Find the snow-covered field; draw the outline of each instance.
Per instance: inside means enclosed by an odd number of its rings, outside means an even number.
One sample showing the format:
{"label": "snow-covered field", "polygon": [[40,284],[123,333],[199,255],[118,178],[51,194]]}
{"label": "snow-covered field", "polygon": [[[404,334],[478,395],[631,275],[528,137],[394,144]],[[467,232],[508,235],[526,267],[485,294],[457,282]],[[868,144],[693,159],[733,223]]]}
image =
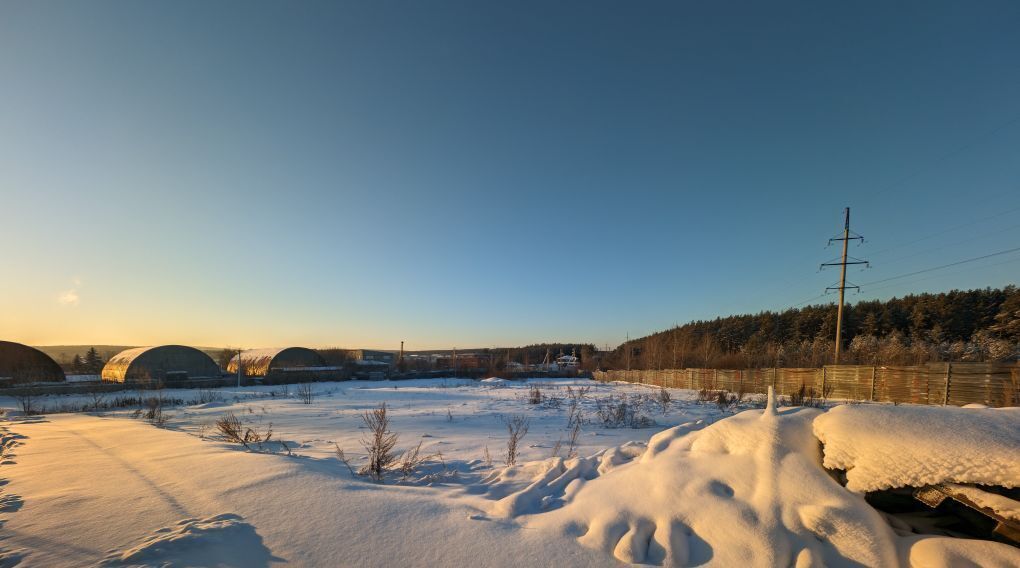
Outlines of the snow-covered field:
{"label": "snow-covered field", "polygon": [[[305,405],[294,386],[162,391],[163,396],[198,403],[169,409],[163,427],[154,426],[130,408],[96,413],[18,417],[16,400],[0,399],[10,418],[0,423],[5,451],[0,467],[0,566],[163,566],[440,566],[611,566],[620,564],[752,566],[947,566],[970,562],[983,566],[1020,566],[1019,550],[999,543],[906,534],[896,530],[859,495],[837,484],[822,467],[823,459],[863,472],[888,470],[844,433],[865,423],[898,429],[890,415],[904,408],[862,405],[825,411],[811,408],[763,408],[764,399],[735,409],[697,401],[693,392],[673,390],[669,401],[661,400],[659,388],[562,380],[511,382],[448,379],[392,382],[315,383],[313,399]],[[955,409],[953,428],[970,431],[967,443],[996,443],[997,460],[974,475],[1005,484],[1020,484],[1019,410]],[[363,413],[386,403],[399,452],[417,447],[432,458],[411,474],[391,472],[381,484],[353,474],[336,455],[340,447],[355,471],[365,464]],[[246,428],[273,435],[268,443],[243,445],[223,441],[214,422],[232,412]],[[516,467],[506,467],[507,418],[524,415],[529,422]],[[39,398],[34,404],[52,408],[94,402],[88,395]],[[951,467],[917,473],[949,482],[975,482]],[[887,458],[898,455],[895,439],[873,428],[871,435]],[[924,409],[905,418],[914,425],[942,421],[939,409]],[[612,410],[621,414],[620,401],[626,401],[625,421],[643,428],[605,426]],[[572,445],[571,420],[580,412],[582,425]],[[891,475],[894,482],[912,479],[907,466]],[[541,388],[542,403],[529,402],[533,385]],[[862,488],[878,482],[873,477],[850,479]],[[819,438],[833,440],[823,457]]]}

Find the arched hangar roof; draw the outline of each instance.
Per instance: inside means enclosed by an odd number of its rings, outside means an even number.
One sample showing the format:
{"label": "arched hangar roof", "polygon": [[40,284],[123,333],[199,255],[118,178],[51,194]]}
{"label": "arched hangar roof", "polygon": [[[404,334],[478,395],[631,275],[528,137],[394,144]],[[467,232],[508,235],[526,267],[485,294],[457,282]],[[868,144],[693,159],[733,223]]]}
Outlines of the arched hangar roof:
{"label": "arched hangar roof", "polygon": [[102,371],[102,380],[110,382],[138,382],[208,378],[219,378],[221,374],[219,367],[206,353],[192,347],[177,345],[165,345],[129,349],[121,352],[108,361]]}
{"label": "arched hangar roof", "polygon": [[243,373],[247,376],[266,376],[271,370],[287,368],[321,367],[326,366],[326,362],[321,355],[313,350],[302,347],[289,347],[285,348],[270,348],[246,350],[235,356],[230,361],[226,370],[230,373],[236,373],[238,369],[238,361],[240,356]]}
{"label": "arched hangar roof", "polygon": [[11,379],[14,383],[46,381],[44,382],[62,381],[66,380],[65,374],[59,365],[45,353],[37,349],[20,343],[5,341],[0,341],[0,377]]}

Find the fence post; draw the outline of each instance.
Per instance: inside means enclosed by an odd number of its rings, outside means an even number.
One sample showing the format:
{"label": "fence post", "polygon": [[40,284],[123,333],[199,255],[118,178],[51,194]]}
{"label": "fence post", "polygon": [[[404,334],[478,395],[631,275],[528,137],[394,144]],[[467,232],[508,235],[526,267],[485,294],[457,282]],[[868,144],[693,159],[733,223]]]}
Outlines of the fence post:
{"label": "fence post", "polygon": [[820,396],[824,397],[825,396],[826,372],[826,366],[824,365],[822,366],[822,370],[821,391]]}
{"label": "fence post", "polygon": [[951,367],[952,363],[947,362],[946,366],[945,379],[945,390],[944,395],[943,406],[946,406],[948,404],[950,388],[950,384]]}
{"label": "fence post", "polygon": [[869,400],[873,402],[875,399],[875,388],[877,367],[872,365],[871,383],[871,392]]}
{"label": "fence post", "polygon": [[[776,390],[776,384],[777,370],[774,366],[771,370],[772,370],[772,380],[771,382],[773,391],[775,392]],[[778,392],[775,393],[778,395]]]}

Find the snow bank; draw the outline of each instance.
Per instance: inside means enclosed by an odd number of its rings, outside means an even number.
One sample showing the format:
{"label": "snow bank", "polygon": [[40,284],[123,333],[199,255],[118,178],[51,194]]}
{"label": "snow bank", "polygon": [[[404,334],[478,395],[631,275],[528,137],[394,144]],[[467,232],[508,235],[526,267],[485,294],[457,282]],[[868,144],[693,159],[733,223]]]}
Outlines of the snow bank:
{"label": "snow bank", "polygon": [[916,568],[958,568],[962,567],[987,568],[1014,568],[1020,564],[1020,553],[1015,548],[995,542],[945,537],[930,537],[916,536],[903,540],[901,547],[901,565]]}
{"label": "snow bank", "polygon": [[814,434],[824,443],[824,464],[826,468],[847,470],[848,490],[866,492],[906,486],[921,486],[946,482],[967,483],[1013,487],[1020,486],[1020,408],[988,409],[967,409],[948,407],[847,405],[834,408],[814,421]]}

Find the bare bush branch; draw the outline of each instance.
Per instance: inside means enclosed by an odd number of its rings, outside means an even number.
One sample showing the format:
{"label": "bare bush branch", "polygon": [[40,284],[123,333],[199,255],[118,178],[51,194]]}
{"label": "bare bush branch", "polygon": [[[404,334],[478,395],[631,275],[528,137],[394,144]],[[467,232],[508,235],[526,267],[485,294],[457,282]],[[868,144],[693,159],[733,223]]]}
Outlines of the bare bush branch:
{"label": "bare bush branch", "polygon": [[664,387],[660,389],[657,400],[661,407],[663,414],[666,414],[669,406],[672,400],[671,393]]}
{"label": "bare bush branch", "polygon": [[529,430],[530,422],[526,416],[522,415],[515,415],[504,420],[507,428],[509,437],[507,444],[507,450],[505,462],[507,466],[512,466],[516,464],[519,450],[519,444]]}
{"label": "bare bush branch", "polygon": [[350,472],[353,477],[357,475],[354,469],[351,465],[348,458],[347,458],[343,449],[341,449],[337,443],[334,443],[335,447],[335,453],[339,461],[341,461],[347,468]]}
{"label": "bare bush branch", "polygon": [[543,400],[543,394],[540,388],[536,386],[531,386],[529,389],[528,402],[529,404],[536,405],[541,404]]}
{"label": "bare bush branch", "polygon": [[574,423],[570,433],[568,449],[566,458],[571,458],[575,457],[577,453],[577,443],[582,424],[578,421]]}
{"label": "bare bush branch", "polygon": [[302,383],[297,386],[296,391],[298,397],[303,404],[312,404],[315,395],[311,383]]}
{"label": "bare bush branch", "polygon": [[368,453],[369,463],[364,466],[360,473],[370,475],[375,481],[381,481],[385,472],[393,463],[396,459],[393,450],[397,442],[398,435],[389,431],[389,419],[386,404],[382,403],[377,409],[366,412],[362,416],[364,423],[370,434],[368,438],[362,440],[362,445]]}

